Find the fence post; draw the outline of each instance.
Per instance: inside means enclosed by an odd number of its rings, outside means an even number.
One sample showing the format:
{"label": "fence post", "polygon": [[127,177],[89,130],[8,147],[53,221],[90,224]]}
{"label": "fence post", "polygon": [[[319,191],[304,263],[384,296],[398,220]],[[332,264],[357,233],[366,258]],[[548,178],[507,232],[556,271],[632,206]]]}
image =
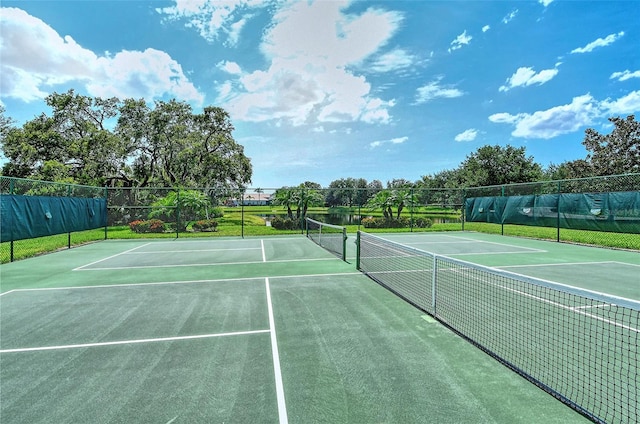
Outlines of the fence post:
{"label": "fence post", "polygon": [[[11,231],[10,250],[10,262],[14,262],[14,248],[13,231]],[[9,194],[12,195],[14,194],[14,180],[12,177],[9,181]]]}
{"label": "fence post", "polygon": [[[68,249],[72,248],[71,247],[71,231],[69,231],[68,234]],[[69,183],[67,186],[67,197],[71,197],[71,186]]]}
{"label": "fence post", "polygon": [[557,242],[560,242],[560,208],[561,190],[562,192],[561,185],[561,181],[558,181],[558,188],[557,193],[558,197],[557,200],[557,208],[556,206],[557,212],[557,218],[556,222],[557,232]]}
{"label": "fence post", "polygon": [[[501,235],[504,235],[504,220],[502,216],[501,217]],[[505,187],[503,184],[501,187],[501,197],[504,197],[505,195]]]}
{"label": "fence post", "polygon": [[180,189],[179,187],[177,191],[176,204],[176,238],[179,238],[180,224]]}
{"label": "fence post", "polygon": [[105,185],[104,189],[105,207],[105,217],[104,236],[104,240],[107,240],[108,236],[108,214],[109,210],[108,205],[108,186]]}

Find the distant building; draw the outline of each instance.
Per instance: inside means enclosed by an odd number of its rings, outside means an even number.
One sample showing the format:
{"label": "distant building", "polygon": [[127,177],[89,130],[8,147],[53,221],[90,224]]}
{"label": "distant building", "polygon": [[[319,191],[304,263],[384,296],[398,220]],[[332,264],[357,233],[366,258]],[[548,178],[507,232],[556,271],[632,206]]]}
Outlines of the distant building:
{"label": "distant building", "polygon": [[236,198],[227,199],[226,206],[239,206],[242,204],[245,206],[266,206],[271,205],[272,198],[273,194],[261,193],[245,193],[243,197],[242,203]]}

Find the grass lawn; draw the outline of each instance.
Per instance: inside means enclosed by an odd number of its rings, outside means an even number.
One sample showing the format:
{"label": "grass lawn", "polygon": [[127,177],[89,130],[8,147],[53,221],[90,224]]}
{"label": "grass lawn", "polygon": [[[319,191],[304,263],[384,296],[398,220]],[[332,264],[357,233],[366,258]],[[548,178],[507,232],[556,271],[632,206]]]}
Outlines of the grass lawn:
{"label": "grass lawn", "polygon": [[[224,216],[217,219],[218,223],[217,232],[193,232],[189,224],[187,232],[135,233],[127,225],[108,227],[107,232],[107,239],[163,238],[268,236],[292,234],[302,234],[302,230],[278,230],[266,224],[265,216],[287,214],[283,207],[262,206],[250,206],[243,209],[238,207],[224,208]],[[17,241],[13,244],[13,259],[18,260],[66,248],[105,239],[105,229],[99,229],[72,233],[69,241],[69,234],[64,234]],[[560,229],[560,240],[565,242],[625,249],[640,250],[640,234],[616,233]],[[464,224],[464,230],[548,240],[557,240],[559,231],[555,228],[522,226],[523,225],[504,225],[484,223],[468,223]],[[371,232],[396,232],[459,231],[463,229],[461,221],[450,223],[434,223],[430,228],[421,228],[367,229],[358,225],[347,225],[347,231],[352,234],[360,230]],[[412,212],[406,211],[402,215],[406,217],[429,216],[441,216],[456,220],[459,216],[459,211],[429,207]],[[381,216],[380,212],[374,213],[363,209],[359,211],[357,207],[342,207],[338,208],[310,208],[308,214],[340,213],[356,215]],[[11,257],[11,242],[2,242],[0,246],[0,263],[10,262]]]}

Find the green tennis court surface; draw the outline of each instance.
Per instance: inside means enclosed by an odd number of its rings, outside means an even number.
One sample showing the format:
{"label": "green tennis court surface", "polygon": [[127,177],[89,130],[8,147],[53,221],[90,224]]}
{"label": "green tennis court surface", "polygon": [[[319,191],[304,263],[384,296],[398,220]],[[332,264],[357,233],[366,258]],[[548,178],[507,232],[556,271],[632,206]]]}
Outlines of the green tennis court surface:
{"label": "green tennis court surface", "polygon": [[[72,422],[113,423],[421,423],[428,422],[547,423],[588,422],[582,416],[356,270],[354,237],[350,234],[346,263],[303,237],[197,240],[107,241],[1,266],[0,280],[0,420],[4,423]],[[479,263],[633,299],[640,299],[637,275],[639,254],[467,233],[425,235],[402,235],[404,244]]]}

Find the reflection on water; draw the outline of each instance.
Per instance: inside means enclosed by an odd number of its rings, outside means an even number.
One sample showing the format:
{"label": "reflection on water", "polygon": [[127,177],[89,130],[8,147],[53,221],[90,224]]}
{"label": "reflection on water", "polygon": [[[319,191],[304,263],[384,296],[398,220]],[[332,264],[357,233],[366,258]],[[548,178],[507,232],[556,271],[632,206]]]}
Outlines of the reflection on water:
{"label": "reflection on water", "polygon": [[[365,218],[371,215],[341,214],[329,214],[308,214],[307,216],[312,219],[326,223],[343,226],[348,225],[359,225],[361,218]],[[417,216],[431,219],[433,223],[459,223],[461,219],[452,217],[444,217],[440,215],[425,215],[421,214]],[[270,225],[270,219],[274,217],[287,218],[287,213],[281,214],[259,215],[265,219],[268,225]]]}

